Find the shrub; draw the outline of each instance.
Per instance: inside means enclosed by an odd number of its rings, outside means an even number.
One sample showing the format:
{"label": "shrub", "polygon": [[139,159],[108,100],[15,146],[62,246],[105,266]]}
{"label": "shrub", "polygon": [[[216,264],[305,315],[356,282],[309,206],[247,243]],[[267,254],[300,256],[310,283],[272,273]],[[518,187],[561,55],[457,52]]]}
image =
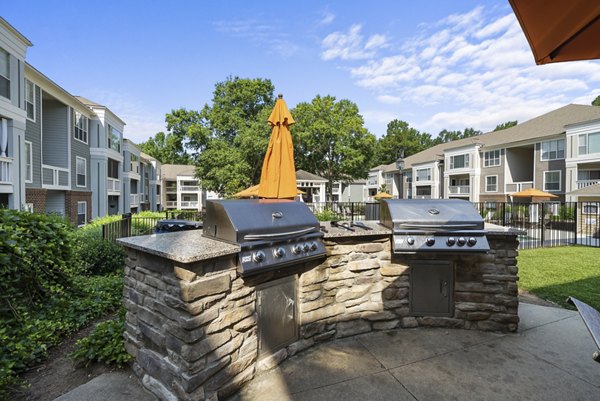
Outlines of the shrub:
{"label": "shrub", "polygon": [[78,270],[73,273],[90,275],[111,273],[116,272],[123,268],[125,260],[125,252],[121,246],[110,241],[104,240],[100,231],[95,229],[80,229],[74,234],[75,244],[74,252],[76,260],[75,266]]}
{"label": "shrub", "polygon": [[85,361],[87,365],[92,362],[103,362],[107,364],[114,364],[120,367],[129,362],[133,358],[125,350],[123,334],[125,330],[125,309],[121,308],[117,316],[114,320],[110,320],[98,323],[90,335],[77,341],[76,346],[76,350],[70,355],[73,359]]}
{"label": "shrub", "polygon": [[330,209],[327,208],[319,212],[314,213],[316,217],[319,221],[330,221],[341,220],[342,218],[339,214],[335,212]]}

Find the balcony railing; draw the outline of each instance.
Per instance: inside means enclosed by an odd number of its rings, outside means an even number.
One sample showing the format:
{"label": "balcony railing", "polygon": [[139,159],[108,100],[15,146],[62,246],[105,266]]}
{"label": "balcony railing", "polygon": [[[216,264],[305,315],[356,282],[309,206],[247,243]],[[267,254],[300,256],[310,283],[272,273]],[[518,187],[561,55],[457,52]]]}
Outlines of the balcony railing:
{"label": "balcony railing", "polygon": [[139,194],[130,194],[130,205],[138,205],[139,203]]}
{"label": "balcony railing", "polygon": [[180,192],[198,192],[199,190],[199,186],[187,186],[183,185],[179,187]]}
{"label": "balcony railing", "polygon": [[532,180],[527,182],[523,182],[507,183],[505,186],[505,192],[508,193],[518,192],[522,191],[526,189],[533,188],[533,184]]}
{"label": "balcony railing", "polygon": [[0,183],[4,184],[8,183],[12,183],[12,158],[2,157],[0,157]]}
{"label": "balcony railing", "polygon": [[177,201],[166,201],[166,208],[177,208]]}
{"label": "balcony railing", "polygon": [[197,201],[181,201],[180,204],[180,208],[183,209],[188,209],[192,208],[197,209],[199,204],[199,202]]}
{"label": "balcony railing", "polygon": [[468,185],[464,185],[462,186],[450,186],[449,189],[449,194],[454,195],[466,195],[470,194],[470,186]]}
{"label": "balcony railing", "polygon": [[42,164],[42,187],[50,187],[58,189],[70,189],[69,170],[65,168],[63,168]]}
{"label": "balcony railing", "polygon": [[600,183],[600,180],[578,180],[577,183],[577,189],[581,189],[589,186],[595,184]]}
{"label": "balcony railing", "polygon": [[110,178],[111,177],[107,178],[107,190],[108,192],[119,193],[121,192],[120,185],[120,179]]}
{"label": "balcony railing", "polygon": [[177,187],[175,186],[172,187],[168,186],[166,188],[165,186],[166,193],[177,193]]}

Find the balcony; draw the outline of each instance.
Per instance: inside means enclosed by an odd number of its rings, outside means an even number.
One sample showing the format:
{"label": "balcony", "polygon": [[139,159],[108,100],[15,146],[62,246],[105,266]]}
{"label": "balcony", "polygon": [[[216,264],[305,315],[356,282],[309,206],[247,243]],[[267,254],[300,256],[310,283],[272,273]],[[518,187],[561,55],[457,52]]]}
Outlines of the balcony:
{"label": "balcony", "polygon": [[575,183],[577,183],[577,189],[581,189],[589,186],[592,185],[600,183],[600,180],[579,180]]}
{"label": "balcony", "polygon": [[532,180],[527,182],[506,183],[505,188],[505,192],[508,193],[520,192],[526,189],[533,188],[533,184]]}
{"label": "balcony", "polygon": [[12,182],[12,158],[2,157],[0,157],[0,184],[11,184]]}
{"label": "balcony", "polygon": [[198,201],[181,201],[180,204],[180,208],[183,209],[198,209],[199,203]]}
{"label": "balcony", "polygon": [[130,205],[135,206],[139,205],[139,194],[130,194]]}
{"label": "balcony", "polygon": [[177,193],[177,187],[175,186],[167,186],[165,187],[166,193]]}
{"label": "balcony", "polygon": [[70,190],[70,175],[68,169],[42,164],[42,187],[52,189],[59,189]]}
{"label": "balcony", "polygon": [[177,208],[178,204],[177,206],[177,201],[166,201],[166,208],[170,209],[171,208]]}
{"label": "balcony", "polygon": [[179,186],[179,191],[182,192],[198,192],[199,190],[199,186],[191,186],[181,185],[183,186]]}
{"label": "balcony", "polygon": [[107,178],[107,192],[111,193],[111,195],[116,194],[120,194],[121,190],[120,189],[120,180],[115,178],[109,178],[111,177]]}
{"label": "balcony", "polygon": [[450,186],[449,189],[449,194],[452,195],[469,195],[470,193],[470,186],[468,185],[461,185],[459,186]]}

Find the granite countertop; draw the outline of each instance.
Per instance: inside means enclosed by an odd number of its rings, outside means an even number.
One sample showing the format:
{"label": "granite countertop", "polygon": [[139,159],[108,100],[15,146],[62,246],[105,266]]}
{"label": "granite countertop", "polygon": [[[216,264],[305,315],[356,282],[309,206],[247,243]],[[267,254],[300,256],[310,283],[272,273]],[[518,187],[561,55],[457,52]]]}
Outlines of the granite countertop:
{"label": "granite countertop", "polygon": [[241,249],[239,245],[235,245],[228,243],[207,238],[202,236],[202,230],[192,230],[190,231],[156,234],[126,238],[122,238],[116,241],[127,247],[143,251],[181,263],[190,263],[238,253]]}
{"label": "granite countertop", "polygon": [[378,235],[391,235],[392,231],[388,228],[382,225],[377,221],[360,221],[372,229],[370,230],[366,230],[359,227],[351,227],[349,221],[339,221],[338,223],[347,225],[355,231],[352,231],[342,228],[331,226],[331,222],[322,222],[319,224],[327,230],[324,234],[324,239],[331,238],[360,237]]}

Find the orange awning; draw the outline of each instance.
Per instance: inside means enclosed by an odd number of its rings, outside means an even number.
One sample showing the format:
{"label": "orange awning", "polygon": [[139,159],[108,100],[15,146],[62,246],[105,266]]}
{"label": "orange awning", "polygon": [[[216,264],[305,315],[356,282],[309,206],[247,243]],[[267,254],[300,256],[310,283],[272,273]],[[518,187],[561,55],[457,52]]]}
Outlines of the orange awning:
{"label": "orange awning", "polygon": [[530,188],[522,191],[511,194],[512,197],[525,197],[546,198],[556,198],[559,196],[549,193],[534,188]]}
{"label": "orange awning", "polygon": [[263,164],[258,194],[259,198],[274,198],[278,199],[287,198],[294,198],[297,194],[295,170],[292,139],[289,128],[294,122],[292,117],[282,96],[280,95],[268,120],[269,125],[272,127],[272,132],[268,147]]}
{"label": "orange awning", "polygon": [[389,199],[393,197],[393,196],[385,192],[380,192],[373,196],[376,199]]}
{"label": "orange awning", "polygon": [[537,64],[543,64],[566,61],[596,59],[600,58],[600,1],[594,0],[566,0],[562,1],[534,0],[509,0],[511,5],[528,41]]}

